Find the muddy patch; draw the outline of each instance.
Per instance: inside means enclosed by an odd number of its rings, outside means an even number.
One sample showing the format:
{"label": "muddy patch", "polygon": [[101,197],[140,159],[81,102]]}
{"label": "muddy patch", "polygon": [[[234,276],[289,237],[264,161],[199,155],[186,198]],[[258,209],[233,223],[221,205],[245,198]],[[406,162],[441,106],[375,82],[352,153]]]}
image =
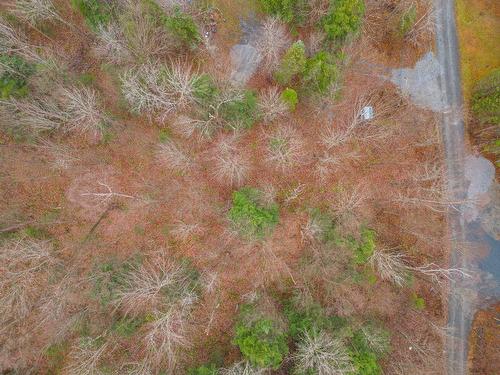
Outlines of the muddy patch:
{"label": "muddy patch", "polygon": [[403,94],[409,97],[413,103],[423,108],[429,109],[436,112],[440,112],[444,110],[444,105],[443,96],[439,82],[440,74],[440,65],[433,52],[427,52],[416,64],[414,68],[393,69],[391,74],[390,81],[399,87]]}
{"label": "muddy patch", "polygon": [[239,21],[242,32],[242,36],[238,44],[233,46],[230,53],[232,69],[231,76],[231,82],[236,85],[245,85],[257,70],[262,58],[256,46],[256,42],[260,29],[260,25],[254,16],[250,16],[248,19]]}

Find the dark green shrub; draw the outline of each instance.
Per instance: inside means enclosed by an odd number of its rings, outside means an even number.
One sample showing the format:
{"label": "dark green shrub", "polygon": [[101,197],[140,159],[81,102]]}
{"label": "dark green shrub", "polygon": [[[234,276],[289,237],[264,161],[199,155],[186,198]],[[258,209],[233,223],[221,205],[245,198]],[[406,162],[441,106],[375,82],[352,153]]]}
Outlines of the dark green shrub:
{"label": "dark green shrub", "polygon": [[313,303],[305,307],[297,305],[293,299],[285,303],[284,309],[284,313],[288,320],[289,326],[289,334],[295,341],[306,332],[312,334],[313,332],[326,331],[332,332],[336,331],[338,333],[342,330],[348,327],[348,323],[346,319],[335,316],[327,316],[322,308],[319,304]]}
{"label": "dark green shrub", "polygon": [[97,31],[101,25],[105,25],[110,22],[113,14],[113,9],[111,1],[99,0],[71,0],[73,7],[77,9],[81,13],[85,20],[87,24],[93,31]]}
{"label": "dark green shrub", "polygon": [[218,89],[213,80],[211,76],[205,73],[200,75],[196,75],[193,79],[192,86],[193,84],[193,92],[195,97],[201,104],[205,104],[212,103],[218,93]]}
{"label": "dark green shrub", "polygon": [[309,217],[310,215],[309,223],[312,228],[315,238],[325,244],[336,243],[336,244],[340,243],[341,239],[337,233],[334,220],[331,215],[317,208],[315,208],[310,211]]}
{"label": "dark green shrub", "polygon": [[376,355],[372,352],[366,351],[355,351],[351,353],[351,357],[355,370],[351,375],[381,375],[382,370],[377,360]]}
{"label": "dark green shrub", "polygon": [[294,77],[300,75],[304,72],[306,65],[306,57],[305,46],[303,42],[300,40],[292,44],[283,57],[278,70],[275,75],[276,80],[282,85],[286,85],[290,83]]}
{"label": "dark green shrub", "polygon": [[373,323],[365,325],[354,333],[351,343],[351,346],[358,352],[373,352],[377,358],[381,358],[391,351],[390,337],[390,333],[378,325]]}
{"label": "dark green shrub", "polygon": [[203,365],[199,367],[192,369],[188,370],[188,375],[217,375],[218,373],[217,366],[214,364],[206,364],[208,365]]}
{"label": "dark green shrub", "polygon": [[473,91],[471,106],[474,117],[482,124],[500,125],[500,69],[496,69],[478,82]]}
{"label": "dark green shrub", "polygon": [[94,273],[92,278],[94,283],[91,295],[99,302],[102,307],[105,307],[114,301],[120,288],[124,286],[128,275],[140,261],[139,258],[134,258],[124,262],[120,262],[116,260],[112,260],[101,264],[92,272]]}
{"label": "dark green shrub", "polygon": [[288,88],[287,88],[282,92],[281,96],[281,100],[287,104],[290,111],[294,112],[298,103],[298,97],[297,93],[294,89]]}
{"label": "dark green shrub", "polygon": [[141,318],[131,318],[123,317],[118,320],[114,322],[112,326],[112,330],[122,337],[128,337],[126,338],[132,337],[141,326],[145,323],[145,319]]}
{"label": "dark green shrub", "polygon": [[166,128],[160,130],[158,135],[158,139],[160,143],[165,143],[171,140],[172,136],[172,134],[170,130]]}
{"label": "dark green shrub", "polygon": [[411,31],[415,24],[417,15],[417,10],[415,4],[412,4],[406,11],[405,10],[401,16],[401,17],[399,25],[399,32],[401,36],[405,36],[407,33]]}
{"label": "dark green shrub", "polygon": [[58,343],[50,345],[45,351],[44,355],[47,360],[47,365],[49,369],[48,373],[53,374],[57,374],[61,371],[64,366],[65,359],[67,354],[70,347],[67,342],[61,342],[63,343]]}
{"label": "dark green shrub", "polygon": [[285,333],[278,329],[273,321],[269,319],[259,319],[245,323],[241,322],[237,324],[236,331],[233,343],[238,346],[244,357],[252,364],[264,368],[271,368],[275,369],[279,368],[284,359],[288,353],[287,337]]}
{"label": "dark green shrub", "polygon": [[256,189],[246,187],[233,193],[233,205],[229,212],[229,217],[236,229],[245,236],[261,238],[270,232],[278,222],[279,218],[279,214],[277,205],[264,206],[261,202],[261,192]]}
{"label": "dark green shrub", "polygon": [[220,108],[220,112],[223,119],[228,123],[230,127],[237,129],[238,128],[251,128],[257,120],[258,116],[257,108],[257,95],[252,91],[246,90],[243,94],[243,99],[236,99],[223,103]]}
{"label": "dark green shrub", "polygon": [[369,259],[373,253],[375,249],[376,244],[375,242],[376,234],[372,229],[363,228],[361,234],[361,242],[356,243],[354,251],[354,260],[355,264],[361,265],[366,264]]}
{"label": "dark green shrub", "polygon": [[12,96],[15,97],[25,97],[28,93],[28,78],[35,73],[35,65],[29,63],[19,56],[9,55],[0,55],[0,67],[3,71],[0,77],[0,99],[7,99]]}
{"label": "dark green shrub", "polygon": [[322,18],[321,23],[323,29],[327,37],[331,40],[343,40],[350,34],[357,32],[361,24],[365,9],[364,0],[332,0],[329,12],[327,15]]}
{"label": "dark green shrub", "polygon": [[259,2],[266,13],[276,16],[285,22],[290,23],[296,24],[301,23],[304,19],[304,14],[308,8],[306,0],[259,0]]}
{"label": "dark green shrub", "polygon": [[425,299],[419,296],[415,293],[412,293],[411,298],[411,303],[412,305],[415,309],[420,311],[425,309],[426,306]]}
{"label": "dark green shrub", "polygon": [[183,12],[180,8],[176,8],[172,15],[164,16],[163,20],[166,28],[174,37],[178,41],[181,46],[192,48],[196,47],[201,41],[201,37],[196,24],[191,16]]}
{"label": "dark green shrub", "polygon": [[319,93],[325,93],[337,79],[338,73],[338,69],[333,59],[333,56],[326,52],[322,51],[307,60],[303,80],[303,84],[306,88]]}

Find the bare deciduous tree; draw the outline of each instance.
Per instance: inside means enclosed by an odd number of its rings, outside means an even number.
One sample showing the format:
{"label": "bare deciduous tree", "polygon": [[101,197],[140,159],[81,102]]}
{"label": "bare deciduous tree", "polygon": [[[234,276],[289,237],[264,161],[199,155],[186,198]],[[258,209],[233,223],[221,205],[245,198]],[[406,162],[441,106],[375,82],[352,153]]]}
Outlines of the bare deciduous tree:
{"label": "bare deciduous tree", "polygon": [[93,190],[95,189],[90,190],[90,189],[80,193],[80,197],[88,197],[93,202],[88,205],[93,206],[100,206],[109,204],[113,198],[120,198],[137,199],[137,197],[117,192],[107,183],[97,181],[97,185],[99,186],[101,190]]}
{"label": "bare deciduous tree", "polygon": [[202,233],[202,227],[198,224],[189,224],[182,221],[177,221],[173,226],[172,230],[169,233],[176,239],[185,242],[194,235]]}
{"label": "bare deciduous tree", "polygon": [[131,106],[133,111],[139,113],[144,113],[151,117],[163,122],[174,113],[187,107],[194,102],[193,72],[190,65],[178,61],[173,63],[168,68],[157,63],[150,63],[142,65],[137,68],[128,70],[121,78],[123,94]]}
{"label": "bare deciduous tree", "polygon": [[271,122],[284,115],[289,111],[288,105],[282,100],[280,91],[278,87],[268,87],[260,96],[259,107],[263,115],[263,120],[267,122]]}
{"label": "bare deciduous tree", "polygon": [[291,190],[286,192],[284,199],[284,203],[285,205],[289,205],[300,197],[304,191],[306,187],[305,184],[300,184]]}
{"label": "bare deciduous tree", "polygon": [[321,51],[323,44],[324,41],[326,37],[323,31],[318,30],[314,30],[316,31],[311,32],[307,38],[306,41],[306,46],[307,50],[310,55],[313,55]]}
{"label": "bare deciduous tree", "polygon": [[0,106],[4,107],[5,115],[11,116],[11,126],[30,129],[36,133],[47,131],[60,130],[64,132],[69,132],[87,134],[99,139],[101,138],[104,124],[108,121],[102,110],[99,101],[97,93],[92,89],[83,87],[71,87],[69,88],[63,88],[61,98],[46,96],[42,98],[26,99],[18,99],[12,98],[8,100],[0,100]]}
{"label": "bare deciduous tree", "polygon": [[427,278],[433,283],[438,285],[442,285],[446,282],[458,279],[471,278],[472,276],[471,272],[465,269],[457,267],[443,267],[439,266],[434,263],[430,263],[419,266],[413,266],[409,263],[408,259],[403,253],[391,252],[379,249],[376,249],[370,259],[370,263],[374,269],[380,275],[382,279],[392,282],[396,285],[401,286],[406,282],[408,274],[415,272]]}
{"label": "bare deciduous tree", "polygon": [[279,128],[267,137],[267,155],[266,160],[274,165],[278,168],[284,170],[301,163],[303,156],[303,144],[299,135],[293,128],[289,126]]}
{"label": "bare deciduous tree", "polygon": [[321,375],[343,375],[350,374],[354,369],[348,352],[341,340],[334,338],[323,332],[316,332],[312,333],[305,331],[299,341],[296,352],[292,357],[298,372],[305,373],[311,371]]}
{"label": "bare deciduous tree", "polygon": [[364,202],[368,199],[368,192],[365,185],[359,184],[351,188],[345,188],[340,190],[336,196],[335,205],[333,209],[337,216],[340,217],[347,215],[352,214],[361,207]]}
{"label": "bare deciduous tree", "polygon": [[375,249],[369,261],[372,267],[380,276],[384,280],[391,282],[400,287],[404,285],[407,281],[408,270],[404,261],[405,257],[404,254],[396,252],[391,252],[380,249]]}
{"label": "bare deciduous tree", "polygon": [[172,52],[173,46],[173,41],[164,28],[160,25],[151,17],[144,13],[144,8],[140,2],[129,0],[125,0],[124,13],[129,22],[130,28],[133,32],[126,33],[126,38],[127,46],[134,58],[139,61],[147,61],[151,59],[160,59]]}
{"label": "bare deciduous tree", "polygon": [[242,152],[238,150],[235,138],[226,140],[220,142],[217,147],[215,157],[214,174],[217,179],[222,183],[236,186],[240,186],[246,180],[249,169],[249,161]]}
{"label": "bare deciduous tree", "polygon": [[157,160],[168,167],[182,173],[186,173],[193,168],[194,163],[191,157],[181,149],[172,141],[168,141],[159,145],[158,150],[156,154]]}
{"label": "bare deciduous tree", "polygon": [[44,101],[37,99],[32,100],[11,98],[10,100],[0,100],[0,104],[5,111],[4,116],[9,116],[12,122],[8,126],[22,128],[28,128],[36,133],[46,131],[59,130],[68,120],[67,115],[55,101],[47,98]]}
{"label": "bare deciduous tree", "polygon": [[63,89],[63,103],[64,108],[67,113],[67,120],[65,126],[65,131],[71,132],[91,134],[99,140],[102,136],[103,128],[107,120],[101,108],[97,92],[91,88],[87,87],[72,87]]}
{"label": "bare deciduous tree", "polygon": [[[123,287],[119,292],[115,303],[117,307],[121,307],[126,315],[130,314],[135,315],[145,310],[157,309],[159,311],[166,307],[172,308],[173,306],[178,305],[185,307],[192,305],[197,299],[190,276],[183,265],[174,263],[163,258],[155,260],[155,264],[148,262],[140,267],[135,269],[129,274]],[[168,295],[173,296],[174,300],[166,297]]]}
{"label": "bare deciduous tree", "polygon": [[144,338],[145,356],[144,360],[149,368],[157,369],[161,365],[166,365],[171,371],[175,367],[178,347],[186,347],[189,343],[185,336],[185,324],[187,312],[181,309],[175,308],[171,308],[164,312],[157,311],[153,313],[154,320],[146,325],[147,332]]}
{"label": "bare deciduous tree", "polygon": [[38,146],[41,151],[47,153],[49,157],[52,168],[59,170],[66,170],[71,168],[75,164],[79,161],[78,157],[74,155],[74,151],[69,147],[65,145],[61,144],[57,144],[48,140],[42,140]]}
{"label": "bare deciduous tree", "polygon": [[262,57],[262,63],[266,72],[273,72],[279,65],[281,57],[291,42],[286,25],[279,20],[274,18],[268,18],[263,23],[257,43],[257,48]]}

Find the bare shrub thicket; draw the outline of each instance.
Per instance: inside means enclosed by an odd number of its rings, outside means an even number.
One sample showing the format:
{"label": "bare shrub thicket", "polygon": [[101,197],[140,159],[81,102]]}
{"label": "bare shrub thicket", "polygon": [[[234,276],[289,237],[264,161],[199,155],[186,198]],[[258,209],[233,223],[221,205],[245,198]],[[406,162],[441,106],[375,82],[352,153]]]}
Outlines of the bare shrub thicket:
{"label": "bare shrub thicket", "polygon": [[168,141],[159,145],[156,155],[158,161],[168,167],[172,169],[181,173],[186,173],[192,169],[194,165],[192,158],[184,151],[180,148],[172,141]]}
{"label": "bare shrub thicket", "polygon": [[288,105],[282,100],[280,91],[278,87],[270,87],[261,93],[259,103],[259,108],[263,116],[263,120],[267,122],[271,122],[286,114],[289,110]]}
{"label": "bare shrub thicket", "polygon": [[124,96],[131,106],[131,108],[134,112],[147,114],[150,118],[163,122],[176,112],[187,108],[195,101],[193,84],[194,80],[194,74],[190,65],[179,61],[172,63],[170,67],[166,67],[157,63],[148,63],[129,70],[121,76],[122,90]]}
{"label": "bare shrub thicket", "polygon": [[[163,312],[153,312],[154,320],[146,325],[145,329],[146,333],[143,340],[145,352],[144,362],[151,368],[156,369],[161,365],[167,366],[170,370],[174,369],[176,364],[177,350],[181,347],[185,347],[190,344],[186,337],[185,326],[189,312],[186,309],[172,308]],[[185,308],[189,308],[188,304]]]}
{"label": "bare shrub thicket", "polygon": [[35,25],[41,22],[53,19],[62,19],[58,12],[56,10],[54,4],[52,0],[16,0],[15,5],[14,13],[31,24]]}
{"label": "bare shrub thicket", "polygon": [[12,122],[8,125],[14,128],[28,129],[36,133],[61,129],[68,120],[68,115],[54,99],[48,97],[43,100],[35,98],[31,99],[17,99],[13,98],[9,100],[0,100],[0,104],[4,111],[3,116],[8,116]]}
{"label": "bare shrub thicket", "polygon": [[277,19],[273,18],[267,18],[264,22],[260,31],[259,37],[257,41],[257,48],[262,58],[261,63],[266,71],[270,73],[276,70],[279,65],[282,54],[284,53],[291,43],[291,39],[288,32],[287,27],[284,23]]}
{"label": "bare shrub thicket", "polygon": [[101,138],[104,124],[107,120],[103,113],[97,92],[93,89],[88,87],[73,87],[63,89],[63,106],[67,114],[68,119],[64,127],[64,131],[85,134],[90,134],[97,138]]}
{"label": "bare shrub thicket", "polygon": [[341,340],[334,338],[323,332],[315,333],[310,333],[305,331],[298,344],[296,353],[292,356],[297,372],[304,373],[312,372],[321,375],[347,375],[354,371],[349,354]]}
{"label": "bare shrub thicket", "polygon": [[166,366],[170,369],[175,368],[177,348],[188,345],[186,337],[185,327],[189,318],[193,305],[198,299],[198,280],[194,280],[192,272],[185,266],[161,256],[134,269],[127,275],[123,285],[119,291],[115,303],[116,307],[121,309],[124,314],[135,316],[147,312],[153,317],[144,327],[145,335],[143,339],[143,365],[147,368],[157,369],[161,366]]}
{"label": "bare shrub thicket", "polygon": [[143,3],[130,0],[124,0],[125,5],[123,9],[123,16],[127,21],[127,26],[128,32],[124,35],[128,49],[133,56],[138,61],[147,61],[151,59],[157,59],[164,58],[172,52],[173,47],[173,43],[172,39],[167,32],[165,28],[153,19],[150,14],[145,14]]}
{"label": "bare shrub thicket", "polygon": [[230,103],[244,100],[244,93],[240,90],[223,90],[221,94],[216,98],[214,103],[209,105],[208,108],[199,109],[194,116],[184,116],[180,117],[175,125],[178,130],[185,135],[197,132],[199,135],[200,139],[210,139],[218,129],[226,127],[237,131],[244,127],[242,124],[237,121],[228,121],[223,115],[224,106]]}
{"label": "bare shrub thicket", "polygon": [[79,158],[75,154],[73,150],[69,146],[61,144],[57,144],[48,140],[42,140],[37,146],[42,153],[46,154],[49,160],[51,167],[56,170],[68,170],[78,162]]}
{"label": "bare shrub thicket", "polygon": [[2,18],[0,18],[0,54],[4,55],[9,55],[16,54],[26,59],[27,61],[39,63],[44,63],[45,59],[40,55],[38,51],[40,48],[31,44],[23,33],[17,30]]}
{"label": "bare shrub thicket", "polygon": [[[183,307],[192,305],[197,299],[197,295],[193,287],[193,283],[184,265],[175,263],[162,258],[155,260],[155,264],[148,262],[142,266],[133,270],[127,277],[124,287],[119,291],[116,306],[122,309],[125,315],[136,315],[146,311],[157,310],[159,311],[171,309],[176,303]],[[167,294],[174,297],[170,298],[166,298]]]}
{"label": "bare shrub thicket", "polygon": [[166,12],[170,12],[177,7],[178,7],[186,11],[188,10],[192,2],[191,0],[155,0],[158,5],[163,8]]}
{"label": "bare shrub thicket", "polygon": [[235,139],[228,139],[220,142],[217,146],[214,161],[215,161],[214,168],[214,175],[221,183],[233,186],[239,186],[243,184],[248,175],[250,164],[248,159],[241,150],[239,150]]}
{"label": "bare shrub thicket", "polygon": [[108,342],[105,342],[103,337],[92,338],[90,337],[83,337],[74,344],[69,356],[69,362],[65,369],[66,373],[70,375],[98,375],[103,373],[101,368],[103,357],[110,353],[110,346]]}
{"label": "bare shrub thicket", "polygon": [[399,8],[401,15],[411,11],[412,6],[415,10],[415,19],[410,29],[404,34],[404,39],[414,47],[421,47],[432,41],[436,30],[435,11],[434,5],[431,0],[414,1],[405,1],[400,1]]}
{"label": "bare shrub thicket", "polygon": [[220,375],[267,375],[271,372],[266,369],[257,368],[251,365],[249,362],[244,361],[242,362],[238,362],[227,368],[220,369],[219,371]]}
{"label": "bare shrub thicket", "polygon": [[129,62],[132,58],[130,50],[128,46],[127,41],[119,25],[115,23],[111,23],[107,25],[100,25],[100,26],[97,32],[97,42],[95,49],[96,54],[114,64],[123,64]]}
{"label": "bare shrub thicket", "polygon": [[267,153],[266,160],[277,168],[280,169],[285,170],[302,162],[304,157],[303,144],[299,135],[296,130],[289,126],[281,127],[276,130],[267,137]]}
{"label": "bare shrub thicket", "polygon": [[[379,123],[378,120],[387,118],[390,114],[394,104],[393,102],[394,98],[387,98],[381,97],[375,93],[371,93],[357,98],[347,118],[337,126],[328,128],[324,130],[321,136],[322,143],[327,149],[331,149],[347,143],[354,139],[358,139],[364,142],[382,140],[390,136],[391,132],[390,128]],[[365,108],[372,107],[374,112],[372,119],[366,119],[363,117]]]}
{"label": "bare shrub thicket", "polygon": [[194,224],[186,223],[182,221],[177,221],[169,232],[175,239],[184,242],[188,241],[190,238],[203,232],[203,228],[198,224]]}
{"label": "bare shrub thicket", "polygon": [[36,133],[46,131],[58,130],[69,133],[86,134],[96,138],[101,138],[103,129],[107,119],[102,110],[97,92],[91,88],[74,86],[76,87],[62,88],[60,97],[54,96],[52,97],[46,96],[42,98],[0,100],[0,105],[2,105],[6,111],[6,115],[9,115],[13,120],[11,126],[25,128],[29,129]]}
{"label": "bare shrub thicket", "polygon": [[48,280],[49,272],[58,261],[53,253],[51,244],[47,241],[41,241],[22,238],[3,242],[0,246],[0,326],[5,330],[17,321],[23,319],[30,313]]}

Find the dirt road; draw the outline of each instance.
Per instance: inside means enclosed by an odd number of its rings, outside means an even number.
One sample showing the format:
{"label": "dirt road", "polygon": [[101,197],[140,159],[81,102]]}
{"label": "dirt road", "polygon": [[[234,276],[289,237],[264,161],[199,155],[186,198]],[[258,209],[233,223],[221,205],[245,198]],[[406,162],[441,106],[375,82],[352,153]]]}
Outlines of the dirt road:
{"label": "dirt road", "polygon": [[[460,76],[459,54],[455,21],[454,0],[434,0],[436,12],[436,38],[437,56],[441,69],[440,80],[444,109],[442,116],[442,133],[445,150],[449,199],[456,201],[462,201],[466,194],[466,189],[464,175],[464,160],[465,156],[464,143],[464,127],[462,107],[462,96]],[[467,339],[469,328],[469,317],[473,308],[464,293],[463,280],[456,280],[452,282],[448,310],[448,325],[450,329],[450,334],[447,341],[447,371],[449,375],[462,375],[467,373]],[[452,241],[451,265],[467,269],[467,262],[462,250],[466,237],[466,226],[464,216],[460,213],[455,211],[450,214],[450,229]]]}

